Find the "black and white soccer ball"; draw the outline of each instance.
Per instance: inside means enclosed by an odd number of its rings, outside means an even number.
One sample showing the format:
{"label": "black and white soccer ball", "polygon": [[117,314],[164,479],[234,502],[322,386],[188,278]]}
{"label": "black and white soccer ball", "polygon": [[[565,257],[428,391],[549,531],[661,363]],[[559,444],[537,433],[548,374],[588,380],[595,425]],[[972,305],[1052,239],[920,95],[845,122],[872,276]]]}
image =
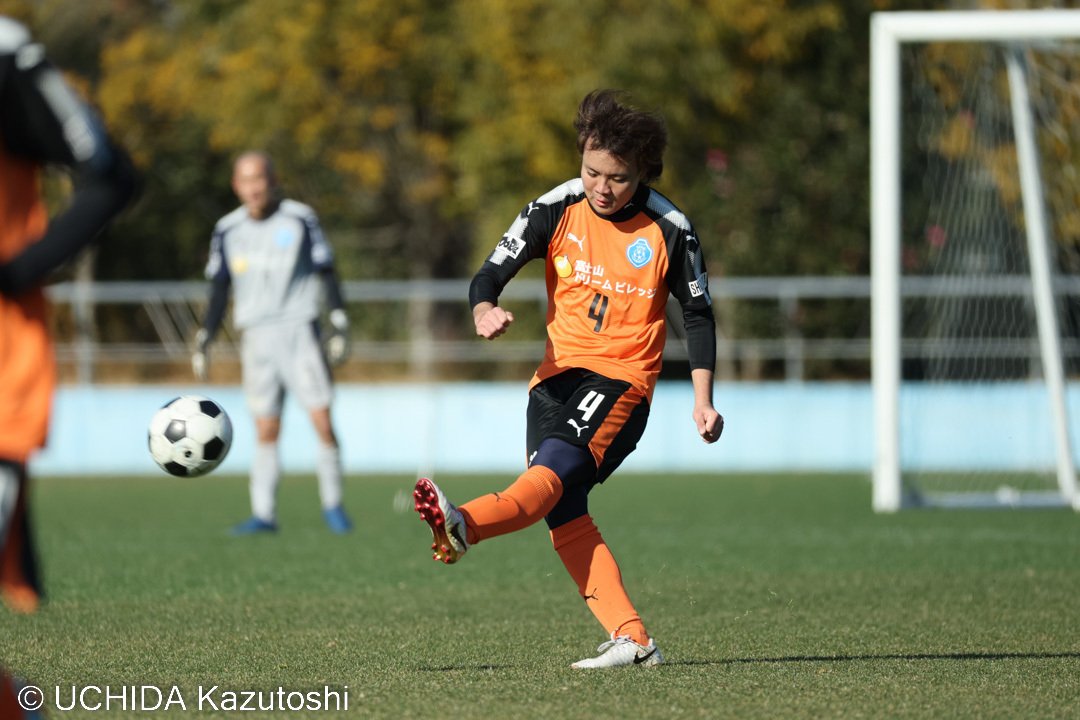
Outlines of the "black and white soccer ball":
{"label": "black and white soccer ball", "polygon": [[148,430],[148,443],[151,456],[160,467],[172,475],[187,477],[204,475],[217,467],[226,456],[231,446],[232,438],[232,427],[230,419],[221,405],[205,396],[187,395],[171,400],[155,413],[150,422]]}

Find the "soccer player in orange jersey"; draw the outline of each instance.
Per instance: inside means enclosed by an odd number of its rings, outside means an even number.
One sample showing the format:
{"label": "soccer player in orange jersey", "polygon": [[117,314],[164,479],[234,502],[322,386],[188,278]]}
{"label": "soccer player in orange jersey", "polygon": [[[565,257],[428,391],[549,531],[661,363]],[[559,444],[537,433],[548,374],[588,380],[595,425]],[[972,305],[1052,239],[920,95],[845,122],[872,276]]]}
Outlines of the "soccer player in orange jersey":
{"label": "soccer player in orange jersey", "polygon": [[544,358],[531,381],[527,414],[527,469],[510,487],[455,507],[430,479],[420,478],[414,492],[416,510],[432,529],[435,558],[452,564],[476,543],[546,520],[554,547],[594,615],[610,636],[596,656],[572,664],[576,669],[659,664],[664,660],[625,591],[618,565],[588,513],[588,494],[633,451],[645,428],[665,342],[665,310],[669,293],[682,305],[694,393],[692,416],[697,433],[708,444],[718,440],[724,421],[712,404],[715,328],[705,267],[696,233],[686,216],[669,200],[648,185],[662,173],[667,134],[662,117],[633,108],[615,91],[600,89],[583,98],[574,124],[581,158],[580,175],[527,204],[472,280],[470,298],[477,335],[491,340],[507,332],[515,318],[497,303],[502,289],[529,260],[542,259],[546,266],[548,340]]}
{"label": "soccer player in orange jersey", "polygon": [[[27,460],[45,442],[55,376],[51,343],[48,336],[47,307],[41,284],[46,275],[85,247],[134,194],[135,176],[126,155],[109,141],[94,114],[74,95],[23,26],[0,15],[0,597],[13,612],[34,613],[40,604],[41,588],[29,523]],[[40,191],[40,171],[46,163],[68,166],[76,177],[75,192],[68,207],[49,223]],[[30,703],[41,696],[20,692],[24,687],[0,667],[0,718],[37,717]]]}
{"label": "soccer player in orange jersey", "polygon": [[[0,597],[15,611],[31,612],[38,607],[40,593],[27,512],[27,460],[45,442],[55,374],[42,282],[46,275],[85,247],[134,194],[135,176],[127,156],[109,140],[95,115],[74,95],[23,26],[0,15]],[[69,167],[75,177],[75,191],[67,208],[49,222],[40,191],[40,172],[45,163]]]}

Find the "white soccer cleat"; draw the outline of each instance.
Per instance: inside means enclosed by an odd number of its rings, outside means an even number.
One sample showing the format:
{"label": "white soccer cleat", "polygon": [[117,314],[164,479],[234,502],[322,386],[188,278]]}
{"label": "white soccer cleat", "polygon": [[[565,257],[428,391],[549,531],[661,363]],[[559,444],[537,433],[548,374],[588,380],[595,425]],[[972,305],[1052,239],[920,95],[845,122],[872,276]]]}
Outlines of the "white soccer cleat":
{"label": "white soccer cleat", "polygon": [[613,634],[612,639],[601,644],[597,650],[599,654],[595,657],[581,660],[572,664],[571,667],[577,669],[587,669],[606,668],[635,665],[646,667],[662,664],[664,659],[662,654],[651,637],[647,646],[643,646],[635,642],[625,635],[616,637]]}
{"label": "white soccer cleat", "polygon": [[426,478],[421,478],[417,481],[414,491],[415,509],[430,528],[433,536],[432,550],[434,559],[450,564],[454,563],[462,557],[468,549],[466,537],[466,525],[462,514],[445,496],[435,483]]}

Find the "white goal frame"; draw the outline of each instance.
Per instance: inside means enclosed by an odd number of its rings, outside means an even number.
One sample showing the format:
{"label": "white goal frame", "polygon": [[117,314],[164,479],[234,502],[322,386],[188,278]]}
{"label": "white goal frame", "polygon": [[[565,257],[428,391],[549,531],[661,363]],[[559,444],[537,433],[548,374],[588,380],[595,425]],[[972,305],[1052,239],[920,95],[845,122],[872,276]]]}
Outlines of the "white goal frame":
{"label": "white goal frame", "polygon": [[[896,512],[904,505],[900,460],[899,409],[901,374],[901,289],[900,285],[901,179],[901,44],[915,42],[1002,42],[1044,39],[1080,38],[1080,10],[931,11],[874,13],[871,20],[871,174],[872,377],[875,443],[872,506],[876,512]],[[1080,511],[1074,460],[1069,439],[1064,375],[1052,283],[1047,232],[1037,152],[1033,137],[1031,111],[1026,98],[1026,79],[1015,58],[1008,61],[1011,102],[1015,130],[1039,341],[1051,407],[1060,502]]]}

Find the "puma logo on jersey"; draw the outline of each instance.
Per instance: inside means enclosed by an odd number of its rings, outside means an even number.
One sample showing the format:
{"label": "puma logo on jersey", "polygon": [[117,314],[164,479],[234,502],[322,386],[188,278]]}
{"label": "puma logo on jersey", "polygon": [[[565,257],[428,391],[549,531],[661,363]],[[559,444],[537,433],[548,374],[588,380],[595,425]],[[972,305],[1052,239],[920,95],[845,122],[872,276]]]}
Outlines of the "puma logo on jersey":
{"label": "puma logo on jersey", "polygon": [[571,425],[575,429],[577,433],[577,437],[581,437],[580,436],[583,430],[588,429],[589,425],[579,426],[572,418],[567,420],[567,423]]}
{"label": "puma logo on jersey", "polygon": [[579,250],[583,251],[583,245],[585,238],[580,239],[573,233],[568,232],[567,237],[570,241],[578,245]]}

